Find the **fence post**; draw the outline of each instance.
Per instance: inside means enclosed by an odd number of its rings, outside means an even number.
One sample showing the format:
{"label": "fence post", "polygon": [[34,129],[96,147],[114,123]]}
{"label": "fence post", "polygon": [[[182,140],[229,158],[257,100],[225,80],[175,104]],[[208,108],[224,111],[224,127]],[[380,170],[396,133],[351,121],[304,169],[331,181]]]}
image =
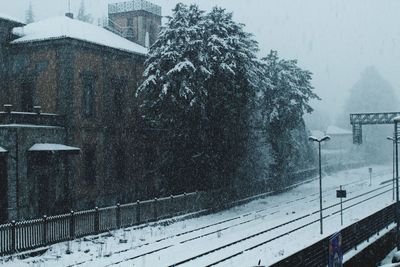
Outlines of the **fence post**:
{"label": "fence post", "polygon": [[[192,207],[195,207],[195,208],[191,210],[195,212],[200,210],[199,205],[200,202],[198,201],[199,197],[199,193],[197,189],[196,188],[195,194],[196,192],[196,198],[195,202],[192,204]],[[196,207],[195,206],[196,204]]]}
{"label": "fence post", "polygon": [[153,201],[154,205],[154,221],[157,221],[158,216],[157,215],[157,202],[158,202],[157,198],[154,198],[154,203]]}
{"label": "fence post", "polygon": [[188,210],[187,206],[188,208],[187,201],[187,195],[185,191],[184,193],[184,203],[183,210],[183,214],[187,213],[187,208]]}
{"label": "fence post", "polygon": [[140,224],[140,216],[141,218],[140,213],[140,202],[141,201],[137,200],[136,213],[136,223],[137,225]]}
{"label": "fence post", "polygon": [[71,209],[70,214],[69,228],[70,234],[70,240],[73,240],[75,237],[75,220],[74,211],[72,210]]}
{"label": "fence post", "polygon": [[99,209],[96,205],[95,210],[94,225],[95,230],[94,228],[94,230],[97,235],[99,232]]}
{"label": "fence post", "polygon": [[[356,223],[352,225],[352,231],[353,229],[352,234],[353,236],[357,236],[358,227],[358,223]],[[357,250],[357,239],[354,246],[354,249]]]}
{"label": "fence post", "polygon": [[13,220],[11,222],[11,247],[12,253],[15,253],[16,251],[16,222],[17,221]]}
{"label": "fence post", "polygon": [[174,210],[175,211],[174,203],[173,199],[174,199],[173,195],[170,195],[170,203],[169,208],[168,212],[169,210],[169,215],[167,215],[171,217],[175,214]]}
{"label": "fence post", "polygon": [[120,203],[117,203],[116,210],[116,221],[117,229],[120,229],[121,227],[121,212]]}
{"label": "fence post", "polygon": [[45,247],[47,244],[47,216],[45,215],[43,215],[43,229],[42,242]]}

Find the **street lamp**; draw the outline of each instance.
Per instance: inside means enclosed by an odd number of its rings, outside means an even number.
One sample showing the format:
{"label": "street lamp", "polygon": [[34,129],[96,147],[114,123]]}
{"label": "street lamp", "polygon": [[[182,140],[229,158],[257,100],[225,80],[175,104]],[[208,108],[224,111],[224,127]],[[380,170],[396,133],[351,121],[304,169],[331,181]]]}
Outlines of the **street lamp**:
{"label": "street lamp", "polygon": [[388,140],[392,141],[393,145],[392,146],[392,182],[393,186],[392,195],[392,200],[396,199],[395,198],[395,139],[393,137],[387,136],[387,140]]}
{"label": "street lamp", "polygon": [[319,183],[320,201],[320,234],[323,234],[323,230],[322,213],[322,181],[321,162],[321,142],[328,141],[331,139],[330,136],[326,135],[319,139],[313,136],[309,136],[309,141],[318,142],[319,154]]}
{"label": "street lamp", "polygon": [[396,229],[396,244],[397,250],[400,250],[400,246],[399,227],[399,182],[398,161],[398,124],[400,121],[400,116],[393,118],[394,124],[394,133],[395,151],[395,155],[396,175],[396,200],[395,209]]}

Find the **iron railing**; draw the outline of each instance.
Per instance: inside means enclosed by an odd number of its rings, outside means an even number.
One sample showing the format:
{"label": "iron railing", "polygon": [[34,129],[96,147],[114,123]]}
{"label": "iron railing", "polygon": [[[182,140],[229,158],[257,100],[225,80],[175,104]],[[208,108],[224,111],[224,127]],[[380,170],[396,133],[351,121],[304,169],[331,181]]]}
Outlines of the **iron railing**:
{"label": "iron railing", "polygon": [[[239,191],[232,195],[224,194],[227,192],[234,192],[234,188],[226,188],[222,191],[185,193],[173,196],[165,197],[125,204],[118,204],[114,206],[93,209],[52,216],[44,216],[38,219],[7,223],[0,226],[0,256],[47,246],[52,244],[86,236],[98,234],[112,230],[123,228],[173,217],[185,214],[225,208],[244,203],[263,197],[275,192],[268,187],[265,181],[262,180],[258,182],[254,181],[251,190],[243,190],[238,194]],[[317,173],[316,167],[298,172],[293,173],[291,178],[293,185],[288,186],[291,188],[296,185]],[[332,171],[347,166],[331,165],[324,167]],[[356,167],[354,163],[346,167]]]}

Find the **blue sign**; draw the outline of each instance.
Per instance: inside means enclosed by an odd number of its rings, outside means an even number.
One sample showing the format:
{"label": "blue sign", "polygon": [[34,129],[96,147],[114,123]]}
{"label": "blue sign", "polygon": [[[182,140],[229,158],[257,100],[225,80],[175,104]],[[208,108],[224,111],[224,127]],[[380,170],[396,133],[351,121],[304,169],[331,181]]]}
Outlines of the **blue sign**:
{"label": "blue sign", "polygon": [[329,253],[328,266],[331,267],[342,267],[343,265],[343,261],[342,242],[342,237],[340,232],[333,234],[329,239]]}

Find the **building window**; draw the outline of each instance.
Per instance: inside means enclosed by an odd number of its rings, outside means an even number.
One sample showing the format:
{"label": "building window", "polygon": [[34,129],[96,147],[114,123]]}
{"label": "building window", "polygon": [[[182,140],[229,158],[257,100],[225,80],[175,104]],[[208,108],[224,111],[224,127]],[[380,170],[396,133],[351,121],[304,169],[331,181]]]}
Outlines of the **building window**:
{"label": "building window", "polygon": [[32,111],[33,109],[33,82],[31,81],[23,81],[21,85],[21,107],[22,111]]}
{"label": "building window", "polygon": [[94,92],[95,78],[94,74],[86,73],[82,75],[82,106],[83,114],[88,117],[93,116],[95,112],[95,99]]}
{"label": "building window", "polygon": [[83,158],[84,166],[84,172],[86,181],[93,182],[95,181],[96,173],[96,149],[94,145],[85,145],[83,154],[84,160]]}

